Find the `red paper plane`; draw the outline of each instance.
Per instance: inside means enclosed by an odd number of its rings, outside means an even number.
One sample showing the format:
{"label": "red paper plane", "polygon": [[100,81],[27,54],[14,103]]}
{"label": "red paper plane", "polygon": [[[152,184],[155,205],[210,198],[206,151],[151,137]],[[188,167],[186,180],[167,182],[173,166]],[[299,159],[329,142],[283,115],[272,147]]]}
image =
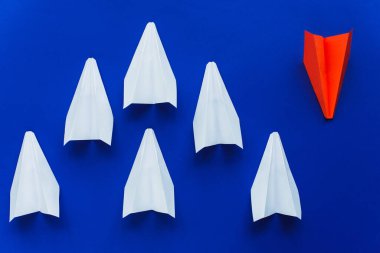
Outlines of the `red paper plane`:
{"label": "red paper plane", "polygon": [[304,57],[303,61],[312,85],[324,115],[325,119],[333,119],[336,106],[347,64],[349,56],[351,44],[352,32],[337,35],[324,38],[324,37],[305,31],[304,46]]}

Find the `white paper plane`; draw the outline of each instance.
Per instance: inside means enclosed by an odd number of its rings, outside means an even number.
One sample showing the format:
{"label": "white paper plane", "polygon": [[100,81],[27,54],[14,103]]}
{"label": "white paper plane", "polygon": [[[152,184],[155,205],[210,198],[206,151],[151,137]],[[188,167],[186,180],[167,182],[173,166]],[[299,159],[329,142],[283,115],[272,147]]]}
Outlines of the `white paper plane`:
{"label": "white paper plane", "polygon": [[64,145],[68,142],[74,140],[100,140],[110,145],[112,140],[113,122],[113,116],[106,92],[102,81],[96,61],[94,58],[89,58],[86,62],[67,115],[66,120],[64,139]]}
{"label": "white paper plane", "polygon": [[202,149],[202,148],[218,144],[235,144],[241,148],[243,148],[242,138],[239,119],[221,76],[215,62],[209,62],[206,67],[201,89],[199,97],[193,122],[193,127],[196,153]]}
{"label": "white paper plane", "polygon": [[270,135],[270,136],[251,190],[251,198],[253,221],[256,221],[276,213],[297,217],[301,220],[301,208],[299,195],[297,187],[292,175],[282,144],[279,134],[275,132]]}
{"label": "white paper plane", "polygon": [[175,218],[174,186],[169,173],[156,138],[153,130],[148,128],[145,132],[137,154],[124,190],[124,195],[123,218],[132,213],[141,212],[151,210],[162,213],[166,213]]}
{"label": "white paper plane", "polygon": [[10,193],[10,221],[17,217],[36,212],[47,214],[54,216],[59,217],[59,195],[60,189],[55,177],[33,132],[28,131],[25,134],[20,153]]}
{"label": "white paper plane", "polygon": [[176,107],[177,107],[177,93],[176,80],[170,65],[156,28],[155,24],[153,22],[149,22],[146,27],[138,45],[124,80],[124,108],[134,103],[139,104],[144,104],[169,103]]}

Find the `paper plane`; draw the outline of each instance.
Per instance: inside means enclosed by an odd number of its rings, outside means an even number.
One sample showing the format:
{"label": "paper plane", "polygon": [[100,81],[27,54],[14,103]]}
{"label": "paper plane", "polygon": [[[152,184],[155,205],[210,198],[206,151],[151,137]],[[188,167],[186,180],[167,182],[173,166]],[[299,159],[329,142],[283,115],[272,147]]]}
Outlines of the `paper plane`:
{"label": "paper plane", "polygon": [[304,63],[313,88],[324,115],[325,119],[333,119],[337,102],[343,81],[349,57],[351,44],[352,32],[324,38],[324,37],[305,31],[304,48]]}
{"label": "paper plane", "polygon": [[10,221],[17,217],[37,212],[59,217],[59,195],[60,189],[57,181],[33,132],[28,131],[25,134],[11,188],[10,195]]}
{"label": "paper plane", "polygon": [[215,62],[209,62],[206,67],[201,89],[199,97],[193,122],[193,127],[196,153],[202,149],[202,148],[218,144],[234,144],[243,149],[243,146],[239,119],[221,76]]}
{"label": "paper plane", "polygon": [[155,24],[153,22],[149,22],[146,27],[138,45],[124,80],[124,108],[134,103],[139,104],[144,104],[169,103],[176,107],[177,107],[177,95],[176,80],[170,65],[156,28]]}
{"label": "paper plane", "polygon": [[292,175],[282,144],[279,134],[275,132],[270,135],[257,173],[251,189],[251,198],[253,221],[256,221],[276,213],[301,218],[301,208],[299,195],[297,187]]}
{"label": "paper plane", "polygon": [[89,58],[86,62],[67,115],[66,120],[64,139],[64,146],[68,141],[79,140],[100,140],[111,146],[113,126],[113,116],[106,92],[102,81],[96,61],[94,58]]}
{"label": "paper plane", "polygon": [[162,213],[166,213],[175,218],[174,186],[169,173],[159,146],[153,130],[148,128],[145,132],[125,187],[124,192],[123,218],[132,213],[141,212],[151,210]]}

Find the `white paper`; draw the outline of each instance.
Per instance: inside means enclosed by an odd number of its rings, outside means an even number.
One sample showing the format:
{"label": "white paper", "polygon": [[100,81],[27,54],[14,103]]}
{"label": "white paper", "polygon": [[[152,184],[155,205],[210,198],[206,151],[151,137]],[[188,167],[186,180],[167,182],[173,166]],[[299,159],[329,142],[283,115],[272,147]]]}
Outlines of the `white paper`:
{"label": "white paper", "polygon": [[10,194],[10,221],[17,217],[36,212],[47,214],[54,216],[59,217],[59,186],[53,173],[33,132],[25,132],[25,134],[15,172]]}
{"label": "white paper", "polygon": [[64,146],[68,141],[79,140],[100,140],[110,145],[112,140],[113,122],[113,116],[106,92],[102,81],[96,61],[94,58],[89,58],[86,62],[77,87],[67,115],[66,120],[64,139]]}
{"label": "white paper", "polygon": [[276,213],[297,217],[301,220],[301,208],[299,195],[297,187],[292,175],[282,144],[279,134],[275,132],[270,135],[270,136],[265,150],[255,179],[251,189],[251,197],[253,221],[256,221]]}
{"label": "white paper", "polygon": [[169,173],[156,138],[153,130],[148,128],[145,132],[124,190],[124,195],[123,218],[132,213],[133,213],[151,210],[162,213],[170,214],[174,219],[175,215],[174,186]]}
{"label": "white paper", "polygon": [[221,76],[215,62],[209,62],[206,67],[201,89],[199,97],[193,122],[194,137],[196,153],[202,149],[202,148],[218,144],[235,144],[240,147],[243,148],[242,138],[239,119]]}
{"label": "white paper", "polygon": [[139,104],[150,104],[163,103],[168,102],[177,108],[177,95],[176,80],[170,65],[156,28],[155,23],[151,22],[147,24],[143,34],[134,55],[124,80],[124,108],[134,103]]}

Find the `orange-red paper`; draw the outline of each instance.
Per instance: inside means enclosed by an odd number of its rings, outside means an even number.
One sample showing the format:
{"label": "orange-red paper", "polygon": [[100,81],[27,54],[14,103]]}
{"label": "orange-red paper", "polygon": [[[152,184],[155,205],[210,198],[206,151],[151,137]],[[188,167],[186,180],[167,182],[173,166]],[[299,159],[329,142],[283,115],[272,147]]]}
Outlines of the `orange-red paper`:
{"label": "orange-red paper", "polygon": [[318,100],[324,115],[325,119],[333,119],[338,98],[341,88],[349,56],[351,44],[352,32],[337,35],[324,38],[324,37],[305,31],[304,46],[304,63],[313,88]]}

